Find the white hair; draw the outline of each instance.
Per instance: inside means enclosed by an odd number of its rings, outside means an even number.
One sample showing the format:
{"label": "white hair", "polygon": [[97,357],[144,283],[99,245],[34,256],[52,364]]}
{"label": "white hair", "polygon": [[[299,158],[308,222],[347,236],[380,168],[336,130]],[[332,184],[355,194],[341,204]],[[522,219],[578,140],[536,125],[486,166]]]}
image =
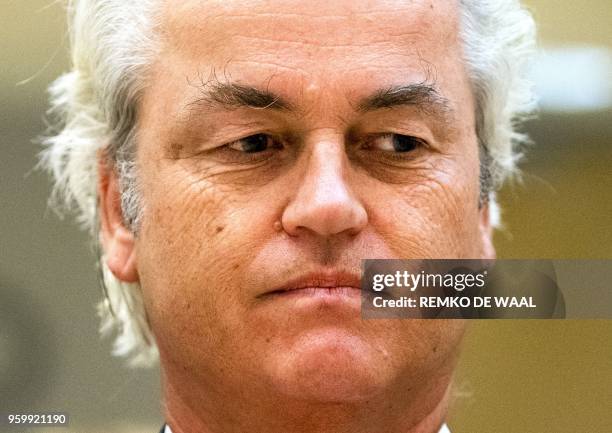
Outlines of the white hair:
{"label": "white hair", "polygon": [[[157,55],[156,18],[159,13],[159,0],[73,0],[68,2],[68,8],[72,61],[72,70],[58,78],[50,87],[50,113],[55,128],[42,140],[45,148],[41,154],[41,164],[53,175],[54,187],[50,200],[54,208],[63,203],[65,209],[75,209],[81,225],[90,231],[94,240],[98,239],[97,166],[99,157],[106,157],[118,172],[122,193],[121,205],[126,225],[136,232],[142,207],[139,198],[137,177],[133,158],[137,132],[136,117],[140,98],[147,82],[147,68]],[[464,57],[476,103],[476,127],[481,159],[481,199],[490,203],[494,226],[498,220],[494,193],[517,170],[516,166],[527,137],[517,131],[517,124],[535,108],[531,85],[527,77],[527,66],[535,45],[535,26],[530,13],[523,8],[518,0],[459,0],[461,9],[461,36],[464,46]],[[100,255],[100,267],[106,298],[98,307],[102,318],[102,330],[116,332],[114,354],[127,357],[132,365],[147,365],[155,362],[158,356],[155,340],[148,324],[139,285],[120,282],[106,266],[104,257]]]}

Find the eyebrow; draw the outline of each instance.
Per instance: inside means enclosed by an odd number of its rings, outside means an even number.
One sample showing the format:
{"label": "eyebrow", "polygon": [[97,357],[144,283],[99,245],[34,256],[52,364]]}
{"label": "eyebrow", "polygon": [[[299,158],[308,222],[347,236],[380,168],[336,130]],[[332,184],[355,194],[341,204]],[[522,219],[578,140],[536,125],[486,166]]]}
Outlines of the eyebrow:
{"label": "eyebrow", "polygon": [[361,100],[358,106],[358,111],[365,112],[407,106],[413,106],[420,109],[427,114],[434,114],[444,118],[451,118],[453,113],[449,100],[440,94],[434,85],[423,83],[406,85],[393,86],[383,89],[377,91],[373,94]]}
{"label": "eyebrow", "polygon": [[201,96],[189,104],[219,106],[224,108],[233,109],[245,107],[258,109],[291,110],[291,105],[281,97],[267,90],[263,90],[250,86],[243,85],[236,83],[226,83],[215,80],[200,84]]}

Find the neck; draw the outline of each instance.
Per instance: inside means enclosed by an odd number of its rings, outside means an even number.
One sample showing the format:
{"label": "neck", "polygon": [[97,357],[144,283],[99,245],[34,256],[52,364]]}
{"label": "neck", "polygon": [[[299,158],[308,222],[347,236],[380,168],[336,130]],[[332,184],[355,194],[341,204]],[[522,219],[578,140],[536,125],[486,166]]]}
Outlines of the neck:
{"label": "neck", "polygon": [[437,433],[443,423],[448,409],[451,379],[450,375],[440,378],[432,383],[413,388],[408,391],[386,396],[382,395],[360,402],[327,402],[295,401],[284,396],[246,392],[214,392],[210,387],[194,389],[194,382],[177,385],[164,373],[163,386],[166,419],[174,433],[229,433],[249,431],[260,433],[283,433],[288,432],[300,433]]}

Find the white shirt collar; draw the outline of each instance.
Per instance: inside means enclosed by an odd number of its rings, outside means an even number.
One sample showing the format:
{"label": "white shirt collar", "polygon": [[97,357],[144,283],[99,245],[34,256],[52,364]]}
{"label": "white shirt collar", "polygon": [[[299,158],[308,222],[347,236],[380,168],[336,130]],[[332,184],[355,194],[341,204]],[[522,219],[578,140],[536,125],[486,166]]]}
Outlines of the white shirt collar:
{"label": "white shirt collar", "polygon": [[[450,433],[450,431],[447,426],[448,425],[444,424],[439,431],[439,433]],[[169,426],[167,424],[165,427],[164,433],[172,433],[172,432]]]}

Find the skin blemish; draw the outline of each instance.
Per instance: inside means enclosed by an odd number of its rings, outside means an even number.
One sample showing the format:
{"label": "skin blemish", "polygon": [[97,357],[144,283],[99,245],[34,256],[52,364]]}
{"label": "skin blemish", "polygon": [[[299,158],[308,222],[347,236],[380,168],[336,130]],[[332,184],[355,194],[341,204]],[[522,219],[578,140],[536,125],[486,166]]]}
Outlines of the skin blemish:
{"label": "skin blemish", "polygon": [[170,155],[172,159],[178,159],[183,148],[183,144],[173,141],[170,145]]}
{"label": "skin blemish", "polygon": [[224,230],[224,226],[217,226],[216,229],[216,233],[219,233]]}

